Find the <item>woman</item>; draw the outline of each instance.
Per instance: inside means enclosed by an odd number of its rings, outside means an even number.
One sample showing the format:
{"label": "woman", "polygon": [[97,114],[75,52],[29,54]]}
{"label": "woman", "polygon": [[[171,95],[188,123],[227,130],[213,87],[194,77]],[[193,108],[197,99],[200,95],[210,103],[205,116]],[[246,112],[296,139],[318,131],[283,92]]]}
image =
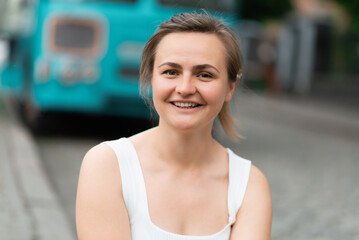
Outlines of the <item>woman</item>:
{"label": "woman", "polygon": [[159,115],[159,122],[158,126],[133,136],[103,143],[90,150],[84,158],[80,173],[77,200],[77,226],[79,240],[100,239],[134,240],[217,239],[270,239],[271,219],[272,210],[269,186],[263,174],[247,160],[241,158],[215,141],[211,134],[214,119],[218,117],[225,131],[233,138],[236,134],[229,111],[228,103],[232,97],[241,67],[240,51],[233,33],[219,21],[205,14],[183,13],[173,17],[160,25],[159,29],[149,40],[144,49],[140,73],[142,89],[152,89],[154,107]]}

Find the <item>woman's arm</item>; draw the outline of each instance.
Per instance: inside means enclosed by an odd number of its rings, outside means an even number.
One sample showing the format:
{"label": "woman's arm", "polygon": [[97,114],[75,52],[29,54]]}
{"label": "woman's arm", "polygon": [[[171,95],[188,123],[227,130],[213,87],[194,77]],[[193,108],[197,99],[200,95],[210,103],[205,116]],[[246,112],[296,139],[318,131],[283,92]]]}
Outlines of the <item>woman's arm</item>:
{"label": "woman's arm", "polygon": [[264,175],[259,169],[252,165],[248,184],[244,200],[240,209],[236,217],[236,221],[232,229],[231,236],[231,240],[249,239],[252,240],[270,240],[271,236],[272,209],[272,205],[270,191],[268,183]]}
{"label": "woman's arm", "polygon": [[110,147],[105,144],[100,144],[89,151],[84,158],[81,167],[78,185],[76,205],[76,220],[78,239],[81,240],[103,239],[110,240],[131,240],[129,219],[122,195],[122,188],[120,172],[116,156]]}

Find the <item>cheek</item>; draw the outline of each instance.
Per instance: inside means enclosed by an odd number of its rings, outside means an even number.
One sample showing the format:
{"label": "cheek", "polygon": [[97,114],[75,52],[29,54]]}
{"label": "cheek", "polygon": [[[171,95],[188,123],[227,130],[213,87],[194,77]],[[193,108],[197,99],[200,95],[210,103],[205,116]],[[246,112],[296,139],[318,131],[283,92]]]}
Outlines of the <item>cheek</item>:
{"label": "cheek", "polygon": [[155,79],[157,80],[152,81],[152,96],[155,107],[156,108],[158,107],[156,106],[160,101],[164,101],[170,96],[171,90],[170,86],[167,85],[169,84],[165,84],[159,79]]}
{"label": "cheek", "polygon": [[226,90],[222,85],[213,85],[209,87],[205,89],[206,90],[202,92],[202,96],[205,98],[208,103],[213,104],[217,104],[221,105],[224,101],[226,96],[227,91]]}

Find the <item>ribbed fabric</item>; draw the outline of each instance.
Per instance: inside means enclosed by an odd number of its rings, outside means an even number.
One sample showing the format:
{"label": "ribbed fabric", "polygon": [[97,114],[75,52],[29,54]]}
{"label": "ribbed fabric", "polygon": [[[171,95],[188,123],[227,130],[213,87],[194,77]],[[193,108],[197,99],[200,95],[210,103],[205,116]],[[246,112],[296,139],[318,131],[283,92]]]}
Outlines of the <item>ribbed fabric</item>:
{"label": "ribbed fabric", "polygon": [[151,221],[148,208],[147,196],[144,179],[140,163],[135,149],[131,141],[125,137],[120,139],[106,142],[114,151],[117,157],[120,169],[122,183],[123,195],[130,220],[132,240],[229,240],[230,237],[231,227],[235,221],[236,215],[242,203],[247,185],[249,177],[251,162],[236,155],[229,149],[227,149],[229,156],[229,176],[228,199],[228,209],[229,217],[228,224],[220,231],[214,234],[206,236],[195,236],[181,235],[168,232],[158,227]]}

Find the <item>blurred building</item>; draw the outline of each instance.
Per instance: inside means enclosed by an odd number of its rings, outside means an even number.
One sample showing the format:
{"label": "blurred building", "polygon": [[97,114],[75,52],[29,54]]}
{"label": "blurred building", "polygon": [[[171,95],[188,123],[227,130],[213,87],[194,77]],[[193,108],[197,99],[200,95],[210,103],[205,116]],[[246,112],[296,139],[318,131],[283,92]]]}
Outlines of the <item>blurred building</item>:
{"label": "blurred building", "polygon": [[0,3],[0,32],[3,34],[16,35],[29,33],[33,27],[34,21],[33,12],[34,14],[33,8],[37,0],[2,0]]}
{"label": "blurred building", "polygon": [[8,47],[7,42],[3,39],[0,38],[0,70],[3,65],[4,65],[8,55]]}
{"label": "blurred building", "polygon": [[350,17],[339,4],[333,1],[325,0],[292,0],[293,9],[280,20],[269,19],[258,21],[248,19],[242,20],[238,27],[244,59],[244,82],[250,88],[266,90],[270,95],[277,95],[283,92],[288,92],[303,95],[317,96],[321,95],[327,98],[331,95],[347,97],[349,94],[355,102],[359,103],[359,85],[357,79],[359,75],[359,36],[350,31]]}
{"label": "blurred building", "polygon": [[335,41],[335,32],[347,28],[347,19],[345,14],[341,11],[339,6],[330,1],[308,0],[293,0],[292,2],[295,9],[285,20],[283,30],[279,39],[277,73],[283,89],[290,90],[299,93],[308,93],[311,89],[314,73],[318,76],[327,74],[331,71]]}

